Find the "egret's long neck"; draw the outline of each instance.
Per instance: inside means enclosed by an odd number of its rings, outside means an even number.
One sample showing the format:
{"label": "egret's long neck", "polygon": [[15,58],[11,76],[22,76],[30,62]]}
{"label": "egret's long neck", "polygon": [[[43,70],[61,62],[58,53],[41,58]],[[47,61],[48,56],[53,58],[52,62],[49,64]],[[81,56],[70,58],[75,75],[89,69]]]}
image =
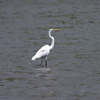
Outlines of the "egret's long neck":
{"label": "egret's long neck", "polygon": [[53,49],[55,41],[54,37],[51,36],[51,32],[52,30],[49,31],[49,36],[52,40],[52,42],[50,46],[50,50]]}

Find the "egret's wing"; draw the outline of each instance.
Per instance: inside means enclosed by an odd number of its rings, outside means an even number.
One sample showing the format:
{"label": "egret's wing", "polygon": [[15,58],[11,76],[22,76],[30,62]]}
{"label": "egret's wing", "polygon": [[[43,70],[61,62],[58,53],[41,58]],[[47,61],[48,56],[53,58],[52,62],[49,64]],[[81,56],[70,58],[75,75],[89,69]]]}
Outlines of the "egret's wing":
{"label": "egret's wing", "polygon": [[43,47],[38,50],[36,54],[42,52],[43,52],[49,48],[49,45],[44,45]]}
{"label": "egret's wing", "polygon": [[34,54],[36,55],[32,57],[32,60],[37,60],[35,59],[40,58],[49,54],[49,45],[46,45],[44,46],[38,50],[36,54]]}

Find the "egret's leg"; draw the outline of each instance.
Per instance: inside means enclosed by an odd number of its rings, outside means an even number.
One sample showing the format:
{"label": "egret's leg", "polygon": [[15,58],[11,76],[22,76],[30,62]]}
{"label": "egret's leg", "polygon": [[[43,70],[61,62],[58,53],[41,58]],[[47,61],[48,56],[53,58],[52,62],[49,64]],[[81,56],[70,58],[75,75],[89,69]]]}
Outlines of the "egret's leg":
{"label": "egret's leg", "polygon": [[43,56],[41,59],[41,65],[43,68],[42,62],[43,64]]}
{"label": "egret's leg", "polygon": [[47,55],[45,58],[45,66],[47,69]]}

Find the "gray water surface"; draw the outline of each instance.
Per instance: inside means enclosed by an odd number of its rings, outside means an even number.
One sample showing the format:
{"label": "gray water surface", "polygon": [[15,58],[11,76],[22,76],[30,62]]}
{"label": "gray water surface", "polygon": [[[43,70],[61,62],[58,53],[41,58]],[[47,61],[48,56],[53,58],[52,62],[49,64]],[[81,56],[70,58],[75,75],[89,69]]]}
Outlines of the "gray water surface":
{"label": "gray water surface", "polygon": [[[100,100],[100,0],[0,0],[0,100]],[[52,32],[52,34],[55,38],[55,46],[48,57],[48,68],[42,68],[40,65],[41,60],[36,60],[34,63],[31,59],[39,48],[46,44],[51,44],[51,40],[48,35],[48,30],[51,28],[57,28],[62,30],[58,32]]]}

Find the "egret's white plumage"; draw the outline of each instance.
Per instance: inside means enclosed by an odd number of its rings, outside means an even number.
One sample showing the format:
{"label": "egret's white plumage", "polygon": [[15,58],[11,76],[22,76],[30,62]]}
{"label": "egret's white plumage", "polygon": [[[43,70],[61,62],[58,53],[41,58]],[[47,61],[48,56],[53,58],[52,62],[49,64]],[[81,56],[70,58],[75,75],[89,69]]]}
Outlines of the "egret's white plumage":
{"label": "egret's white plumage", "polygon": [[54,46],[55,40],[53,39],[55,38],[51,36],[51,31],[59,31],[61,29],[50,29],[49,32],[49,36],[52,40],[52,42],[50,46],[49,45],[45,45],[37,51],[37,52],[32,58],[33,62],[34,61],[39,58],[42,58],[41,65],[42,65],[43,58],[45,58],[46,59],[45,62],[46,67],[47,67],[47,57],[50,52],[50,50],[52,50]]}
{"label": "egret's white plumage", "polygon": [[39,58],[46,56],[50,53],[49,46],[50,45],[46,45],[44,46],[40,49],[39,49],[35,55],[35,56],[32,57],[33,62],[34,61]]}

